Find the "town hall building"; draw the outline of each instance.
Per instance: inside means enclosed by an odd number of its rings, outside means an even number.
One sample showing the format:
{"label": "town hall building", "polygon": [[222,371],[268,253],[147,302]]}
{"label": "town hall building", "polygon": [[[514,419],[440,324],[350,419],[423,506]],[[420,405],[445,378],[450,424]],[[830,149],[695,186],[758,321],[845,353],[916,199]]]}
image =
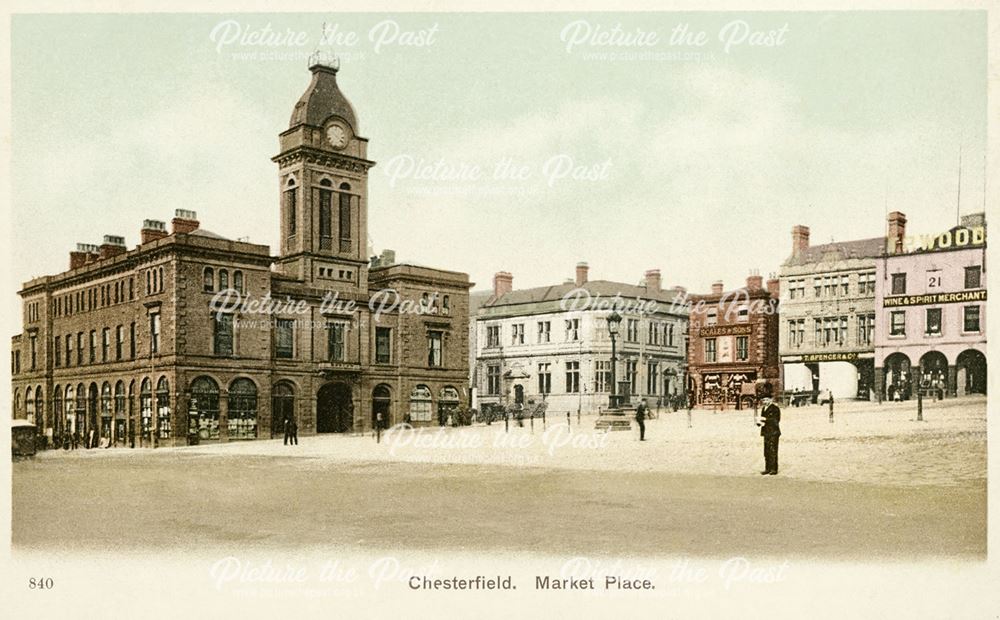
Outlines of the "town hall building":
{"label": "town hall building", "polygon": [[280,252],[275,258],[267,246],[229,239],[201,228],[195,212],[178,208],[169,231],[164,221],[145,220],[139,245],[129,250],[122,236],[106,235],[101,245],[79,244],[64,273],[36,278],[22,285],[23,331],[12,339],[13,416],[33,422],[41,433],[58,439],[66,430],[117,445],[182,445],[189,442],[280,437],[287,419],[296,419],[300,434],[360,432],[405,421],[418,425],[439,424],[455,409],[466,405],[469,283],[467,274],[396,262],[392,251],[368,257],[368,172],[375,163],[367,158],[368,138],[362,137],[355,111],[337,85],[338,65],[314,62],[311,83],[295,105],[276,157],[280,195]]}

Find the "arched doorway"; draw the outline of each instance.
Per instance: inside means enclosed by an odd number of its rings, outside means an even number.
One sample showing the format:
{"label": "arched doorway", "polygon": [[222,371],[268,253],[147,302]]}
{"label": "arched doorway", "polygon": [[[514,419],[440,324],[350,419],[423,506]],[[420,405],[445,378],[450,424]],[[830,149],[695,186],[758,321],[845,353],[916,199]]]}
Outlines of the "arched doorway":
{"label": "arched doorway", "polygon": [[88,447],[96,447],[98,427],[97,417],[98,411],[98,387],[96,383],[91,383],[88,389],[87,404],[88,413],[87,420],[87,427]]}
{"label": "arched doorway", "polygon": [[238,378],[231,383],[229,390],[228,428],[228,435],[230,439],[255,439],[257,435],[257,387],[249,378]]}
{"label": "arched doorway", "polygon": [[921,390],[923,390],[925,395],[933,395],[942,398],[947,387],[948,367],[947,359],[944,354],[938,351],[929,351],[920,358],[920,368],[919,385]]}
{"label": "arched doorway", "polygon": [[317,396],[317,423],[316,427],[317,433],[342,433],[350,431],[353,427],[353,406],[351,390],[350,386],[344,383],[328,383],[321,388]]}
{"label": "arched doorway", "polygon": [[[448,421],[459,405],[459,393],[453,386],[445,386],[440,392],[438,402],[438,408],[439,420],[441,425],[446,425]],[[518,384],[521,394],[521,401],[515,401],[523,404],[523,387]],[[453,419],[452,424],[458,423]],[[516,395],[518,390],[514,390]]]}
{"label": "arched doorway", "polygon": [[524,393],[524,386],[521,384],[516,384],[514,387],[514,400],[515,404],[524,405],[525,400]]}
{"label": "arched doorway", "polygon": [[[379,426],[384,429],[391,426],[391,391],[389,385],[381,384],[374,388],[372,395],[372,427],[376,428]],[[381,421],[378,419],[381,414]]]}
{"label": "arched doorway", "polygon": [[987,359],[983,353],[974,349],[969,349],[961,353],[957,358],[956,365],[958,369],[958,376],[957,387],[961,395],[978,394],[987,394]]}
{"label": "arched doorway", "polygon": [[284,434],[284,426],[285,420],[293,419],[294,415],[294,386],[285,380],[276,384],[272,390],[272,402],[271,431],[270,433],[272,438]]}
{"label": "arched doorway", "polygon": [[886,400],[905,400],[909,398],[912,385],[910,361],[905,354],[897,352],[888,356],[884,362],[885,381],[884,382]]}

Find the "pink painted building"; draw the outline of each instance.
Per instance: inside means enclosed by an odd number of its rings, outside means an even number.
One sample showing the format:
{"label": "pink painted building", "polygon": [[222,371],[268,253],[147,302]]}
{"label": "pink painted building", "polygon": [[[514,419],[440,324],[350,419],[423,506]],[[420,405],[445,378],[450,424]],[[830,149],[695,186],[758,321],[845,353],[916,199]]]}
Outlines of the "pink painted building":
{"label": "pink painted building", "polygon": [[960,225],[939,234],[913,237],[889,237],[885,251],[876,261],[876,320],[875,339],[876,393],[883,399],[903,399],[915,397],[919,387],[931,394],[940,389],[946,396],[960,396],[986,392],[987,367],[986,350],[986,226],[984,213],[962,216]]}

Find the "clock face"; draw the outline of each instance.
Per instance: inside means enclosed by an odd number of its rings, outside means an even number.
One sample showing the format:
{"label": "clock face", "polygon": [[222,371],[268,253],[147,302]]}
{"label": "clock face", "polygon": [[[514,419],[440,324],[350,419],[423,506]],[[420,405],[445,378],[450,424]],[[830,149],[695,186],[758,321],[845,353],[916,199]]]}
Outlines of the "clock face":
{"label": "clock face", "polygon": [[328,140],[333,147],[337,148],[341,148],[345,146],[347,142],[347,132],[342,126],[335,124],[327,128],[326,134]]}

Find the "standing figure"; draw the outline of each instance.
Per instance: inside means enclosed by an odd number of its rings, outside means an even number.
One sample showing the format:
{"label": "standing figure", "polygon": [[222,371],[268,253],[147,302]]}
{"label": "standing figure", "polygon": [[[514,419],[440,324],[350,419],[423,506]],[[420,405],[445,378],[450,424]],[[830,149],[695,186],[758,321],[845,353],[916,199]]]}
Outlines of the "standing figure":
{"label": "standing figure", "polygon": [[298,444],[297,429],[297,422],[293,416],[289,421],[290,433],[290,440],[293,446]]}
{"label": "standing figure", "polygon": [[291,425],[293,420],[291,416],[286,415],[284,419],[284,445],[289,445],[291,438],[292,429]]}
{"label": "standing figure", "polygon": [[641,400],[636,410],[635,419],[639,427],[640,433],[640,441],[644,441],[645,428],[646,408],[645,401]]}
{"label": "standing figure", "polygon": [[760,472],[763,475],[776,475],[778,471],[778,450],[780,433],[780,409],[770,397],[765,397],[761,400],[762,406],[761,416],[757,423],[761,428],[760,433],[763,438],[763,442],[765,462],[765,470]]}

